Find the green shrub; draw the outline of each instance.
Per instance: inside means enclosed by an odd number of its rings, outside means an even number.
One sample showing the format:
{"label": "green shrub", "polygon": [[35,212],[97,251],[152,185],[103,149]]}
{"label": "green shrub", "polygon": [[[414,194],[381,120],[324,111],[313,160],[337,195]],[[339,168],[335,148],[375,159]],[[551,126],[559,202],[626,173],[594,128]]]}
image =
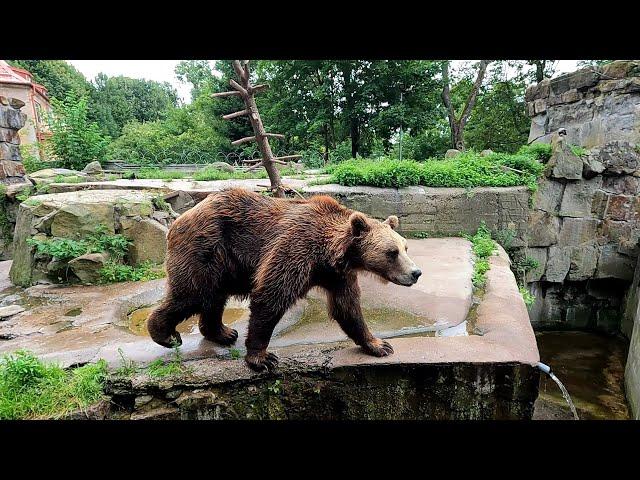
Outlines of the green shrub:
{"label": "green shrub", "polygon": [[110,261],[99,271],[102,283],[112,283],[130,281],[148,281],[164,277],[164,272],[150,262],[146,262],[137,266],[126,265]]}
{"label": "green shrub", "polygon": [[520,285],[519,290],[520,292],[526,305],[529,306],[533,305],[534,302],[535,304],[535,298],[525,287],[521,286]]}
{"label": "green shrub", "polygon": [[42,240],[31,238],[27,239],[27,245],[36,247],[36,252],[41,254],[48,255],[58,260],[66,261],[88,253],[94,253],[105,252],[109,253],[112,258],[121,259],[126,255],[131,241],[122,235],[118,234],[112,235],[107,234],[107,228],[103,225],[98,225],[94,233],[81,240],[76,240],[65,238],[53,238]]}
{"label": "green shrub", "polygon": [[411,160],[382,159],[378,160],[349,160],[329,166],[325,171],[332,175],[332,181],[346,186],[367,185],[377,187],[390,187],[399,188],[414,185],[421,185],[429,187],[458,187],[462,188],[485,187],[501,187],[526,185],[535,190],[537,177],[542,173],[544,166],[532,153],[502,154],[496,153],[483,157],[472,151],[467,151],[451,159],[437,160],[432,159],[425,162],[418,162]]}
{"label": "green shrub", "polygon": [[585,148],[580,146],[573,145],[569,145],[569,147],[574,155],[580,157],[588,155],[589,151]]}
{"label": "green shrub", "polygon": [[29,352],[18,351],[0,357],[0,419],[26,419],[59,417],[74,410],[87,407],[101,399],[103,395],[103,386],[107,371],[106,361],[102,360],[95,364],[89,364],[67,371],[58,366],[44,363]]}

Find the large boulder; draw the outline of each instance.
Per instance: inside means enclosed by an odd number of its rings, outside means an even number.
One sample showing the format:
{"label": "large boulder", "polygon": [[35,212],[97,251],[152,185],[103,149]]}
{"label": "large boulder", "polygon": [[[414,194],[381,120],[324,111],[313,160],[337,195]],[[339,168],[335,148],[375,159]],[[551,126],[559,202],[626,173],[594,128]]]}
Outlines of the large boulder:
{"label": "large boulder", "polygon": [[53,183],[57,177],[79,177],[86,179],[87,175],[86,173],[74,170],[62,168],[52,168],[48,169],[45,169],[34,172],[28,175],[31,181],[37,185],[42,184],[46,184]]}
{"label": "large boulder", "polygon": [[445,158],[447,159],[449,158],[453,158],[461,154],[461,151],[456,149],[448,149],[445,154]]}
{"label": "large boulder", "polygon": [[99,282],[101,277],[99,272],[105,265],[109,258],[109,256],[105,253],[89,253],[76,258],[67,263],[75,275],[79,278],[81,282],[94,284]]}
{"label": "large boulder", "polygon": [[132,241],[128,254],[130,263],[136,265],[147,261],[158,264],[164,262],[166,254],[168,228],[152,218],[132,217],[121,220],[122,226],[122,234]]}
{"label": "large boulder", "polygon": [[233,166],[228,163],[224,162],[215,162],[211,164],[210,165],[210,166],[217,169],[225,172],[232,173],[235,171]]}
{"label": "large boulder", "polygon": [[82,171],[88,175],[99,175],[103,173],[103,170],[100,163],[98,161],[94,161],[87,164]]}
{"label": "large boulder", "polygon": [[76,239],[89,235],[95,232],[99,225],[104,225],[108,233],[114,234],[114,204],[86,203],[72,203],[61,207],[53,217],[51,225],[51,236]]}

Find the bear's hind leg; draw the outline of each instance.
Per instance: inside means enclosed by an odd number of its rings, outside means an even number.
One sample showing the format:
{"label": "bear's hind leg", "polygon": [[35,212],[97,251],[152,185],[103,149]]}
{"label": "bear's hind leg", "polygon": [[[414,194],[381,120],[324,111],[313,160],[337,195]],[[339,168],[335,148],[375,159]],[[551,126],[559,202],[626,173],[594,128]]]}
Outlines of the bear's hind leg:
{"label": "bear's hind leg", "polygon": [[211,301],[207,301],[202,307],[199,320],[199,329],[202,335],[208,340],[224,346],[228,346],[236,342],[239,333],[234,329],[228,327],[223,324],[222,319],[224,308],[227,298],[226,296],[216,296]]}
{"label": "bear's hind leg", "polygon": [[183,302],[172,300],[174,299],[168,295],[163,302],[153,311],[147,320],[147,329],[153,341],[165,347],[170,348],[182,344],[181,336],[176,330],[177,325],[191,316],[196,313],[196,309],[191,305]]}

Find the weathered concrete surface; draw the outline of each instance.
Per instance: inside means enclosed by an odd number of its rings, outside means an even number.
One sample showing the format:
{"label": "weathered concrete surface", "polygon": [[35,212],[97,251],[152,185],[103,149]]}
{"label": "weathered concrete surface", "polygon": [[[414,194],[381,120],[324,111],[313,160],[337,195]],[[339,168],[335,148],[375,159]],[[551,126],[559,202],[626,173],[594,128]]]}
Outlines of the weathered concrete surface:
{"label": "weathered concrete surface", "polygon": [[[459,239],[410,240],[409,249],[424,274],[414,288],[383,286],[370,277],[361,277],[365,311],[382,303],[386,308],[407,314],[412,327],[423,327],[422,332],[404,328],[393,316],[371,325],[373,330],[390,338],[396,353],[386,358],[369,357],[351,343],[328,335],[296,339],[286,334],[305,310],[304,303],[290,310],[276,333],[270,348],[281,357],[281,367],[275,374],[254,374],[241,361],[231,359],[230,350],[204,340],[198,333],[183,333],[182,353],[188,375],[157,380],[141,375],[129,380],[114,378],[109,388],[115,402],[127,408],[109,413],[110,418],[231,418],[236,411],[240,417],[289,418],[530,418],[537,390],[538,373],[532,366],[539,360],[534,336],[504,250],[491,258],[486,291],[472,318],[466,314],[471,302],[471,259],[469,242]],[[24,291],[12,287],[0,296],[22,295],[27,310],[0,324],[0,353],[26,348],[42,357],[68,366],[105,358],[113,368],[120,365],[122,356],[143,365],[159,358],[169,360],[174,353],[127,329],[127,313],[136,308],[157,302],[163,294],[163,279],[158,281],[85,287],[37,286]],[[436,330],[443,332],[465,320],[475,325],[470,335],[465,330],[458,336],[427,336]],[[265,391],[275,392],[274,381],[281,378],[283,398],[276,406],[261,396]],[[241,326],[245,316],[233,324],[240,332],[239,350],[246,328]]]}
{"label": "weathered concrete surface", "polygon": [[636,268],[634,281],[629,290],[625,312],[625,317],[627,328],[631,330],[629,350],[625,372],[625,387],[632,414],[635,419],[640,419],[640,260]]}

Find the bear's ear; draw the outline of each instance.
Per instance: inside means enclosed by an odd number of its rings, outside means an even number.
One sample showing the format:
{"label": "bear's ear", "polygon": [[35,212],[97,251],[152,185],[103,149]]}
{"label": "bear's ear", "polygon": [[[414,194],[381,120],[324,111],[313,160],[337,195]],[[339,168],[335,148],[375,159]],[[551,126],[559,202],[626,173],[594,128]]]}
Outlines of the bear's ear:
{"label": "bear's ear", "polygon": [[359,237],[364,233],[369,230],[370,227],[365,215],[359,212],[354,212],[350,215],[349,220],[351,226],[353,237]]}
{"label": "bear's ear", "polygon": [[383,222],[381,222],[388,225],[392,228],[390,229],[396,230],[399,224],[399,220],[397,216],[393,215],[389,217]]}

